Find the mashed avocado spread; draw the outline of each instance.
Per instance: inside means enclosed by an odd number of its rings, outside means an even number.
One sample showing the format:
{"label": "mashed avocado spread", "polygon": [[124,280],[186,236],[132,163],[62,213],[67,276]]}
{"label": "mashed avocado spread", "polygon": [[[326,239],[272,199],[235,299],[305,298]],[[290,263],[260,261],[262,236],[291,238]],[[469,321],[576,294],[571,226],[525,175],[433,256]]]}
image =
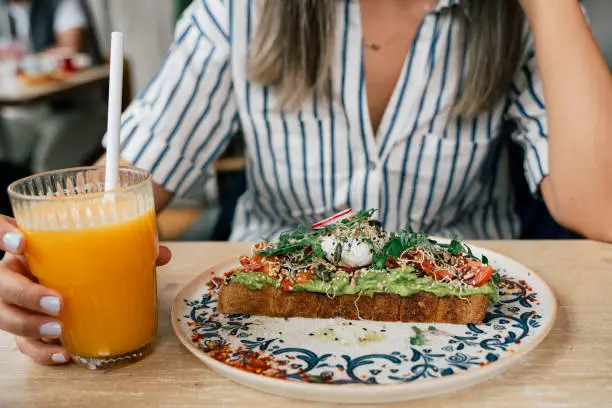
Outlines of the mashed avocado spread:
{"label": "mashed avocado spread", "polygon": [[[344,272],[336,272],[331,274],[331,279],[328,283],[318,278],[302,284],[293,283],[293,291],[305,291],[340,295],[386,293],[396,294],[404,297],[408,297],[420,292],[430,293],[439,297],[454,296],[487,295],[492,303],[496,303],[498,299],[498,294],[492,280],[479,287],[435,281],[431,278],[417,275],[412,267],[406,267],[390,270],[370,270],[360,273],[355,279],[355,283],[351,285],[351,280],[348,274]],[[231,282],[243,284],[251,290],[258,290],[266,286],[278,286],[279,280],[265,276],[262,272],[236,272],[231,277]]]}

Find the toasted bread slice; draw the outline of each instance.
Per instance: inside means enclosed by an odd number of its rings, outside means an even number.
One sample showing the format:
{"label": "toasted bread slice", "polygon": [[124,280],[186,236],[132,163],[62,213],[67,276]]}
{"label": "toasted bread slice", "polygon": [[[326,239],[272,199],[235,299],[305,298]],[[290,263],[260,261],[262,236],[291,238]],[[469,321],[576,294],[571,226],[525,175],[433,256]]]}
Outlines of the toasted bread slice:
{"label": "toasted bread slice", "polygon": [[489,298],[485,295],[474,295],[463,298],[452,296],[439,297],[428,293],[418,293],[410,297],[403,297],[394,294],[354,295],[340,295],[332,298],[325,294],[309,292],[287,292],[269,285],[260,290],[251,290],[241,283],[230,283],[222,285],[217,308],[219,312],[284,317],[330,318],[341,317],[350,320],[361,320],[441,323],[464,324],[481,324],[485,316]]}

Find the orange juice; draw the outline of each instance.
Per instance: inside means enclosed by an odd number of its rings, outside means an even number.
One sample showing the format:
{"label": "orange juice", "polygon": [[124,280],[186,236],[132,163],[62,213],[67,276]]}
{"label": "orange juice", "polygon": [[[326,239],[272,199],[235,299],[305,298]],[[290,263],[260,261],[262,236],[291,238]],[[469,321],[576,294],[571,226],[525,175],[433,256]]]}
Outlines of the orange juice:
{"label": "orange juice", "polygon": [[134,168],[119,168],[117,188],[106,191],[104,167],[82,167],[38,174],[12,183],[8,190],[17,223],[26,237],[25,256],[31,271],[41,284],[58,292],[63,300],[59,318],[63,326],[61,340],[75,362],[90,369],[105,369],[139,361],[153,350],[157,318],[155,261],[158,254],[155,210],[151,175],[147,171]]}
{"label": "orange juice", "polygon": [[101,358],[118,356],[137,350],[151,342],[156,332],[156,289],[155,260],[157,256],[156,220],[154,210],[150,210],[142,214],[119,222],[111,221],[106,225],[60,230],[38,230],[23,228],[26,239],[26,258],[31,271],[39,280],[41,284],[55,290],[62,295],[63,303],[60,319],[63,324],[62,342],[72,354],[84,358]]}

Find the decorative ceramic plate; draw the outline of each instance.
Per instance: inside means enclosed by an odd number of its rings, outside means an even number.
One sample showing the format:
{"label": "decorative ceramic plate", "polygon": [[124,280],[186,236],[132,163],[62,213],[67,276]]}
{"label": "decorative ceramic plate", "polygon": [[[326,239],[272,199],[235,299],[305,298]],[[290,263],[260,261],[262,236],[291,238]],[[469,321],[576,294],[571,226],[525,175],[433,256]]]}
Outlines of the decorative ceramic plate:
{"label": "decorative ceramic plate", "polygon": [[[549,286],[535,273],[519,263],[491,251],[485,251],[490,263],[503,276],[499,303],[490,306],[482,325],[420,324],[341,320],[337,319],[276,318],[233,314],[225,315],[216,312],[218,290],[224,273],[238,266],[238,261],[225,262],[206,271],[185,287],[176,297],[172,311],[172,323],[176,335],[189,351],[222,375],[240,384],[263,391],[289,397],[317,401],[343,403],[363,403],[401,401],[432,396],[461,389],[491,378],[518,361],[541,342],[552,328],[557,312],[556,300]],[[472,247],[477,257],[482,255],[482,249]]]}

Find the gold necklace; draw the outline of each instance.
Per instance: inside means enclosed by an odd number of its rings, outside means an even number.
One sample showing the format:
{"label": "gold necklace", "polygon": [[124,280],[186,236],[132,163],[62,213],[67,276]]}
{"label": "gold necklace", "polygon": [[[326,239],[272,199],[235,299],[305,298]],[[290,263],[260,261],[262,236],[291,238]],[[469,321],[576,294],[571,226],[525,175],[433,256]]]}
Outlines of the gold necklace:
{"label": "gold necklace", "polygon": [[[388,40],[384,43],[374,42],[367,42],[363,37],[363,47],[368,50],[375,51],[375,52],[379,51],[384,47],[386,47],[392,43],[405,33],[399,33]],[[424,11],[429,12],[437,1],[428,1],[424,6]]]}
{"label": "gold necklace", "polygon": [[364,48],[370,50],[374,51],[378,51],[384,47],[388,46],[396,40],[403,35],[403,33],[395,36],[388,40],[383,44],[379,43],[367,43],[364,38],[363,43]]}

